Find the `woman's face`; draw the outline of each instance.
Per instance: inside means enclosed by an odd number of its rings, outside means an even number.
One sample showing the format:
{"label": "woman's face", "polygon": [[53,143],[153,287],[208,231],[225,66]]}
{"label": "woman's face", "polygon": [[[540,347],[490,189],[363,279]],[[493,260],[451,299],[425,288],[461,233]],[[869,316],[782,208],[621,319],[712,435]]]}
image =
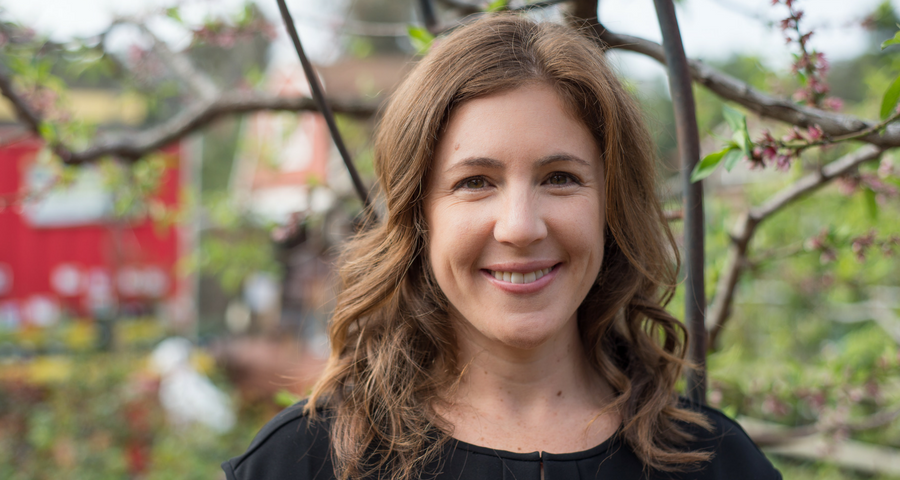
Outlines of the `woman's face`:
{"label": "woman's face", "polygon": [[438,144],[425,201],[425,215],[429,231],[428,256],[438,284],[451,303],[451,316],[461,330],[462,340],[472,340],[484,346],[503,345],[519,349],[532,349],[559,335],[577,330],[576,311],[599,273],[603,256],[605,219],[604,180],[598,147],[588,129],[567,111],[550,85],[539,83],[469,101],[455,109]]}

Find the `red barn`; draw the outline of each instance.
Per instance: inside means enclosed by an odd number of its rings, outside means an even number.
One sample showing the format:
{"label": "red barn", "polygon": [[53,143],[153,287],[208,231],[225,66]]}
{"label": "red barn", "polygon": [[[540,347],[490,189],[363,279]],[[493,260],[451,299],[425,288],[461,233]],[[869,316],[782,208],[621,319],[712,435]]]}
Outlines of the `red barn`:
{"label": "red barn", "polygon": [[[94,317],[106,315],[129,316],[151,315],[163,308],[177,309],[189,297],[186,282],[176,271],[176,264],[185,252],[186,238],[178,225],[162,225],[145,215],[129,218],[117,218],[113,211],[113,191],[104,184],[106,180],[99,165],[89,165],[79,168],[74,180],[64,187],[52,185],[58,173],[45,162],[38,160],[43,144],[33,137],[0,146],[0,330],[20,330],[32,327],[47,327],[65,319]],[[158,190],[149,201],[159,209],[173,210],[179,207],[182,188],[182,149],[177,145],[163,151],[164,165]]]}

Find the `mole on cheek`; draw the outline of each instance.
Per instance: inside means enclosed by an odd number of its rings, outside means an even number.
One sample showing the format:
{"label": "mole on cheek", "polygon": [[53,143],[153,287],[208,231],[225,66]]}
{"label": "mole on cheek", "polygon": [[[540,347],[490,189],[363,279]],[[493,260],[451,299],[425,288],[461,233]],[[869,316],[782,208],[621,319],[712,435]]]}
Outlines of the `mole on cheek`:
{"label": "mole on cheek", "polygon": [[460,144],[458,143],[457,143],[454,148],[454,151],[458,150],[460,148]]}

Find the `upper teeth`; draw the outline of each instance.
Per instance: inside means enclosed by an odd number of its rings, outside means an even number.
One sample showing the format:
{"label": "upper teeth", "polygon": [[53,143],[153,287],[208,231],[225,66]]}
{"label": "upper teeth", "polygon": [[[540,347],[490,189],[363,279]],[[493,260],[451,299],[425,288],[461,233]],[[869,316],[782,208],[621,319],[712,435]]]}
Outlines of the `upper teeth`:
{"label": "upper teeth", "polygon": [[552,267],[526,273],[512,272],[491,271],[492,274],[496,279],[516,284],[531,283],[541,278],[552,270]]}

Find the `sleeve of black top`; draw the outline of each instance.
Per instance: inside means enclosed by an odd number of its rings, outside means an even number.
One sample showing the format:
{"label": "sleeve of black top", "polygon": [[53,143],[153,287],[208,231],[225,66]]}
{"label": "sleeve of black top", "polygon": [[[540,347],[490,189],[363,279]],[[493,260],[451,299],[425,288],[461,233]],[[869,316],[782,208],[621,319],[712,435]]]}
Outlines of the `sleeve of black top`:
{"label": "sleeve of black top", "polygon": [[301,402],[283,411],[266,424],[256,436],[245,453],[221,464],[228,480],[281,480],[286,479],[309,480],[326,480],[334,478],[333,467],[330,460],[330,445],[327,425],[322,422],[312,422],[304,412],[305,403]]}
{"label": "sleeve of black top", "polygon": [[708,478],[738,480],[781,480],[782,476],[750,438],[739,424],[719,411],[708,407],[702,407],[702,410],[713,424],[714,428],[713,432],[707,433],[701,443],[702,447],[716,453],[705,471],[709,474]]}

